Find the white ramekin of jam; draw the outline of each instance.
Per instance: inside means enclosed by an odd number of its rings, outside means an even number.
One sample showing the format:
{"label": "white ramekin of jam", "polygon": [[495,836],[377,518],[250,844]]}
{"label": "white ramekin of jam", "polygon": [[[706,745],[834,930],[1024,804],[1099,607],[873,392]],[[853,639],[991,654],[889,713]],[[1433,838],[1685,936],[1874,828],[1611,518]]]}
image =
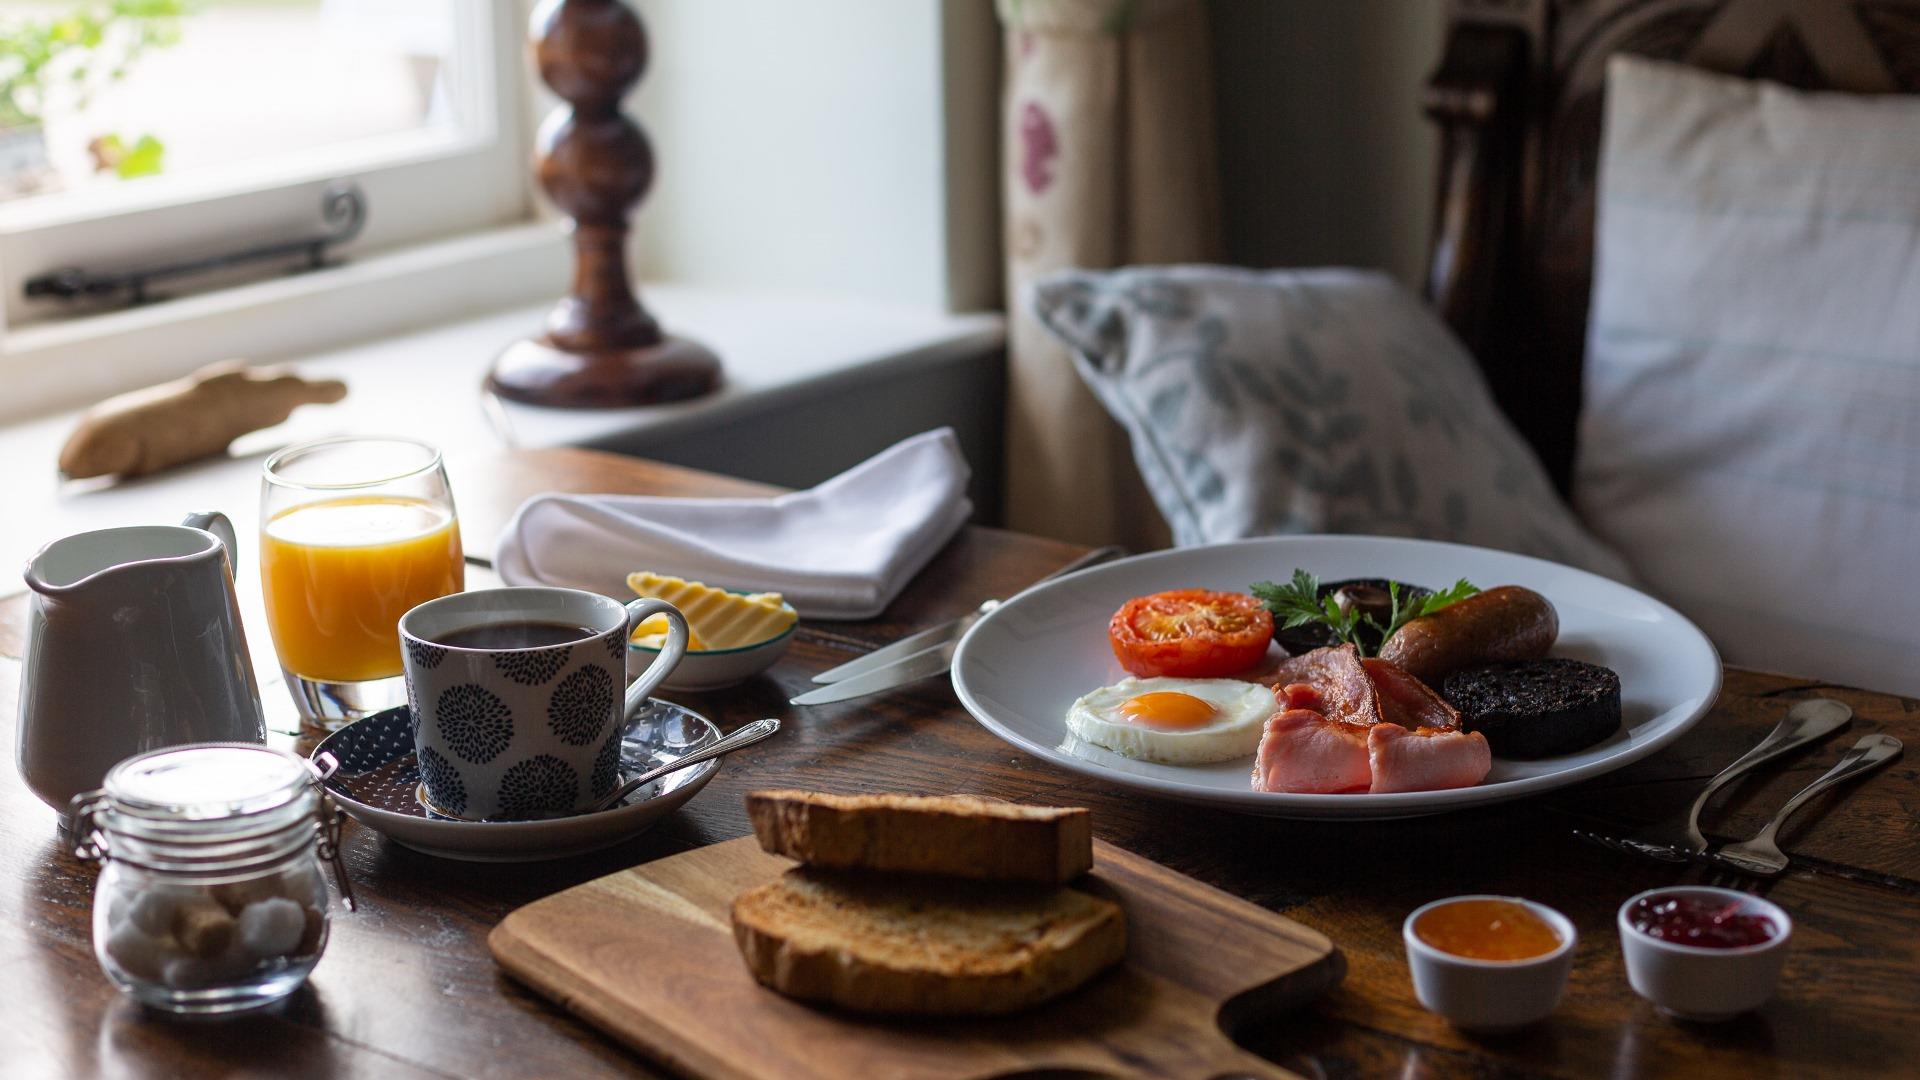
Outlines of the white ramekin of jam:
{"label": "white ramekin of jam", "polygon": [[1761,1006],[1774,994],[1793,924],[1785,911],[1769,901],[1745,892],[1704,886],[1679,886],[1649,890],[1631,897],[1620,907],[1617,922],[1631,988],[1667,1015],[1693,1021],[1722,1021]]}

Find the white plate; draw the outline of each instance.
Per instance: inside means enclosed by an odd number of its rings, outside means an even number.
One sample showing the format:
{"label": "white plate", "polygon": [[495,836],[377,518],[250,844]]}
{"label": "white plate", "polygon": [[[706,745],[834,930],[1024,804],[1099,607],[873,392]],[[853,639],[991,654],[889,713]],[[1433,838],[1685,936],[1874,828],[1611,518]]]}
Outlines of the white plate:
{"label": "white plate", "polygon": [[[1643,593],[1596,575],[1543,560],[1462,545],[1381,537],[1304,536],[1273,538],[1153,553],[1091,568],[1026,590],[974,624],[953,659],[953,682],[961,702],[985,727],[1014,746],[1073,771],[1145,793],[1252,814],[1299,818],[1383,818],[1412,816],[1500,802],[1551,791],[1623,767],[1669,744],[1705,715],[1719,693],[1722,669],[1715,649],[1699,629],[1673,609]],[[1601,664],[1617,671],[1622,681],[1623,729],[1616,736],[1576,754],[1534,761],[1496,759],[1487,780],[1477,787],[1433,792],[1321,795],[1256,792],[1251,787],[1252,756],[1207,767],[1168,766],[1137,761],[1073,739],[1063,722],[1069,705],[1080,695],[1126,676],[1109,649],[1106,628],[1113,613],[1130,597],[1179,588],[1243,591],[1258,580],[1286,581],[1297,566],[1328,580],[1378,576],[1438,588],[1464,577],[1485,589],[1515,583],[1541,592],[1558,610],[1561,632],[1552,654]]]}

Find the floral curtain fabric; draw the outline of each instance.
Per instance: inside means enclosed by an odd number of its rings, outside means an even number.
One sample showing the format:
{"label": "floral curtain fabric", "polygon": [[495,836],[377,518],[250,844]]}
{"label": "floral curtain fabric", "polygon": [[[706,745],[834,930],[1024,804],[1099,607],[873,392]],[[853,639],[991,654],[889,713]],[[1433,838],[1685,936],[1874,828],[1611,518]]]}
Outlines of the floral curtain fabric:
{"label": "floral curtain fabric", "polygon": [[1006,486],[1009,526],[1084,543],[1123,543],[1139,551],[1167,544],[1169,534],[1143,487],[1121,431],[1082,384],[1068,356],[1029,311],[1028,286],[1038,277],[1063,269],[1203,261],[1217,257],[1219,225],[1205,4],[1200,0],[999,0],[1007,55],[1003,126],[1004,202],[1010,329]]}

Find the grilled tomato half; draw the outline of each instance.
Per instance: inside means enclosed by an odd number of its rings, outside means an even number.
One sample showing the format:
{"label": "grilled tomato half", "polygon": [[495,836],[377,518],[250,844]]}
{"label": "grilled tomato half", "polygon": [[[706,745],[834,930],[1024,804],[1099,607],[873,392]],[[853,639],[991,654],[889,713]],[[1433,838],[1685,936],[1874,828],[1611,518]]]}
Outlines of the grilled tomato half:
{"label": "grilled tomato half", "polygon": [[1117,659],[1127,671],[1141,677],[1214,678],[1241,672],[1263,661],[1273,632],[1272,616],[1260,601],[1249,594],[1190,589],[1164,592],[1131,599],[1114,614],[1109,626],[1110,641]]}

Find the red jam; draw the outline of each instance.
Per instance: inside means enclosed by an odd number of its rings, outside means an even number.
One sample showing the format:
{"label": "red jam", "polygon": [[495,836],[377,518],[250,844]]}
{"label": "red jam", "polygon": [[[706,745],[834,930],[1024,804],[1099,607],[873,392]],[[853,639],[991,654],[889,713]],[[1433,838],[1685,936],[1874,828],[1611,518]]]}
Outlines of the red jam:
{"label": "red jam", "polygon": [[1762,944],[1774,938],[1778,932],[1773,920],[1763,915],[1742,912],[1739,900],[1729,902],[1714,898],[1673,894],[1658,894],[1636,901],[1629,913],[1629,922],[1636,929],[1656,939],[1676,944],[1708,948],[1739,948]]}

